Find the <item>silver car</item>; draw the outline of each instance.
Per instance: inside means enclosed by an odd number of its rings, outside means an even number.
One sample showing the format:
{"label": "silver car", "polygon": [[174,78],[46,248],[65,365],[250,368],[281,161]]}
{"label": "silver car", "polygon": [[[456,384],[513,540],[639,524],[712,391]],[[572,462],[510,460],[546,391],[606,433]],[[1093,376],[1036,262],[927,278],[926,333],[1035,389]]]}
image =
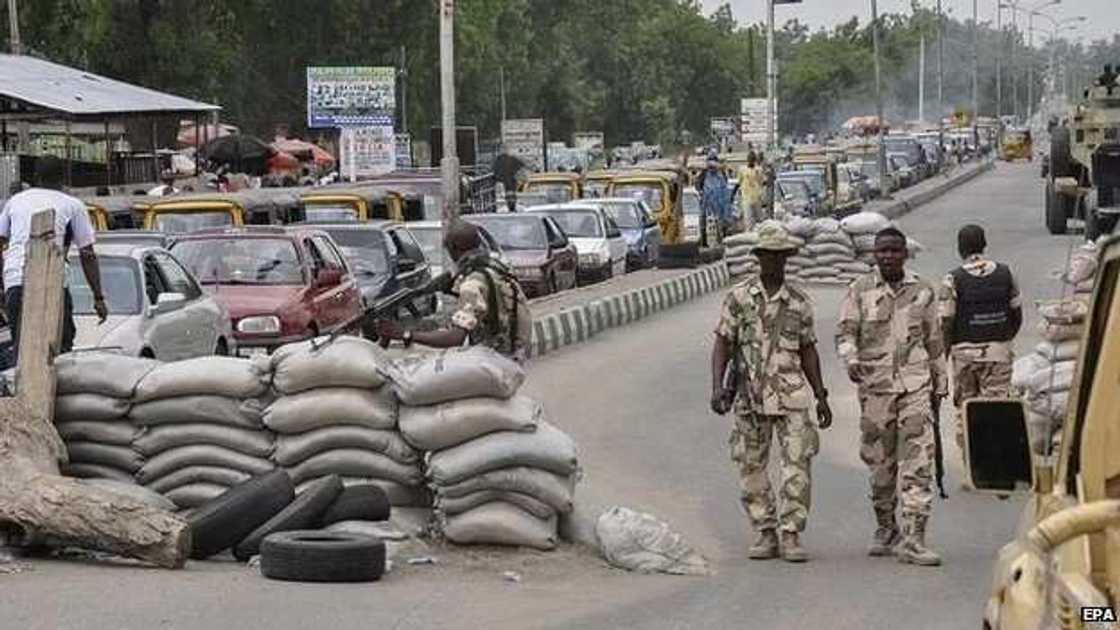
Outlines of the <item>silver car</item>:
{"label": "silver car", "polygon": [[105,244],[94,246],[99,262],[102,289],[109,312],[108,320],[100,324],[94,310],[93,294],[82,272],[77,255],[70,258],[67,275],[74,306],[74,318],[77,331],[75,349],[103,348],[116,350],[132,356],[142,356],[171,361],[207,355],[231,355],[236,351],[229,313],[214,298],[203,292],[192,274],[165,249],[145,245]]}

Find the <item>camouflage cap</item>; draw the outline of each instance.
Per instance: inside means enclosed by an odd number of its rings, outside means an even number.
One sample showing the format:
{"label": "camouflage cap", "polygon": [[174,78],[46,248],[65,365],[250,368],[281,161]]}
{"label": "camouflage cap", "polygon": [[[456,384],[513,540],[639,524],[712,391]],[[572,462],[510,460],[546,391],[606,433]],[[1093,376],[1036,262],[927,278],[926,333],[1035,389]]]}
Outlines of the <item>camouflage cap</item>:
{"label": "camouflage cap", "polygon": [[768,220],[761,223],[756,230],[758,241],[753,250],[760,250],[792,253],[799,249],[799,245],[791,238],[788,231],[782,223],[774,220]]}

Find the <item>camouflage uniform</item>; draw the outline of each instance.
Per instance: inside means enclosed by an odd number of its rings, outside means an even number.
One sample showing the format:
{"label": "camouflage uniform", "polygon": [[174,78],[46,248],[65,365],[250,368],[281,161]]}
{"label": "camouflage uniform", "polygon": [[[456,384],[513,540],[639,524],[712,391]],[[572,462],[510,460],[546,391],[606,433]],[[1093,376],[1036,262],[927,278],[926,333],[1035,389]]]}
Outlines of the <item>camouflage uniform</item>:
{"label": "camouflage uniform", "polygon": [[933,286],[907,270],[897,293],[876,270],[857,279],[850,287],[842,306],[836,342],[839,357],[847,365],[858,365],[860,374],[859,395],[861,406],[861,458],[870,469],[871,500],[880,527],[896,531],[895,516],[896,506],[901,503],[903,524],[923,526],[931,511],[933,497],[932,484],[934,451],[930,399],[933,392],[944,395],[948,387],[943,356],[944,351]]}
{"label": "camouflage uniform", "polygon": [[[782,532],[804,531],[811,501],[811,458],[819,451],[819,439],[809,411],[813,395],[803,371],[799,352],[802,347],[816,343],[811,300],[805,292],[787,283],[773,297],[768,297],[759,278],[751,277],[734,287],[725,298],[716,332],[738,353],[743,370],[735,406],[736,418],[730,439],[731,455],[740,468],[741,501],[756,530],[774,530],[780,525]],[[772,437],[776,432],[779,446],[782,508],[778,515],[767,469]]]}
{"label": "camouflage uniform", "polygon": [[[467,331],[470,345],[485,345],[519,362],[524,362],[528,357],[531,342],[532,326],[532,316],[524,293],[516,282],[510,282],[494,269],[484,268],[467,273],[457,280],[454,288],[458,298],[457,307],[451,318],[451,324]],[[500,294],[496,322],[490,315],[490,284],[484,275],[489,275]],[[516,305],[516,330],[512,330],[511,320]],[[490,261],[489,265],[501,265]]]}
{"label": "camouflage uniform", "polygon": [[[963,403],[970,398],[1010,398],[1013,355],[1011,342],[998,341],[982,343],[971,343],[965,342],[953,344],[950,351],[952,362],[953,402],[957,413],[955,430],[957,444],[963,455],[964,447],[964,422]],[[939,292],[939,314],[942,320],[951,320],[957,315],[957,294],[954,277],[952,273],[945,275]],[[978,278],[989,277],[996,269],[996,263],[974,254],[964,261],[963,269],[971,275]],[[1021,298],[1017,285],[1013,283],[1010,307],[1014,309],[1021,308]]]}

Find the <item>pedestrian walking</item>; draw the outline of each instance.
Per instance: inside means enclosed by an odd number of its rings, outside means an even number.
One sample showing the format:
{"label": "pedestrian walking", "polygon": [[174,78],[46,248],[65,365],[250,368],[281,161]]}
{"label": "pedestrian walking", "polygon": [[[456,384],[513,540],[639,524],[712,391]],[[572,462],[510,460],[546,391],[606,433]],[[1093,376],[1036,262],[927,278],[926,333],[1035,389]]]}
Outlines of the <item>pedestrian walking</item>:
{"label": "pedestrian walking", "polygon": [[[932,285],[905,267],[908,240],[901,231],[890,227],[877,234],[875,244],[877,269],[853,281],[842,304],[836,339],[838,356],[847,367],[850,380],[857,385],[861,407],[861,458],[870,469],[870,496],[877,526],[868,555],[885,556],[894,553],[901,562],[931,566],[941,564],[940,556],[927,546],[925,538],[933,500],[932,488],[935,444],[933,418],[947,390],[942,331],[937,316],[936,294]],[[896,510],[901,507],[902,530],[896,520]]]}
{"label": "pedestrian walking", "polygon": [[[46,210],[54,210],[55,241],[62,251],[63,261],[68,260],[67,253],[71,244],[78,248],[82,270],[92,294],[93,310],[103,324],[109,313],[102,291],[98,260],[94,251],[95,233],[85,204],[80,200],[62,192],[63,172],[58,159],[42,158],[38,172],[40,186],[24,190],[12,196],[0,211],[0,246],[4,251],[0,264],[4,285],[3,304],[10,328],[13,350],[13,362],[18,362],[19,336],[22,312],[24,269],[33,215]],[[68,280],[64,278],[63,317],[63,332],[59,350],[64,353],[73,349],[76,332],[73,316],[74,307]]]}
{"label": "pedestrian walking", "polygon": [[697,179],[696,189],[701,196],[702,217],[705,226],[709,217],[715,218],[718,222],[722,237],[731,234],[734,230],[731,202],[731,191],[726,177],[721,170],[718,156],[714,152],[708,156],[706,168]]}
{"label": "pedestrian walking", "polygon": [[458,296],[457,306],[451,318],[451,326],[440,330],[414,332],[403,328],[400,323],[390,320],[379,320],[376,324],[379,337],[388,340],[401,340],[407,348],[414,342],[430,347],[449,348],[467,345],[484,345],[521,363],[527,360],[531,341],[532,317],[525,294],[510,270],[502,263],[494,259],[484,246],[477,227],[467,222],[456,221],[448,231],[445,246],[458,271],[452,292]]}
{"label": "pedestrian walking", "polygon": [[748,156],[747,165],[739,171],[739,196],[743,216],[747,222],[747,229],[762,220],[762,209],[766,174],[753,153]]}
{"label": "pedestrian walking", "polygon": [[988,259],[984,256],[987,245],[984,229],[977,225],[966,225],[958,232],[958,251],[964,263],[945,276],[939,291],[939,315],[952,369],[953,401],[956,411],[956,442],[964,456],[964,403],[971,398],[1010,398],[1013,354],[1012,342],[1022,326],[1021,296],[1015,279],[1008,266]]}
{"label": "pedestrian walking", "polygon": [[[808,294],[785,280],[785,261],[799,249],[780,222],[766,221],[758,228],[759,242],[754,251],[760,261],[760,275],[743,281],[732,289],[723,302],[712,351],[712,410],[721,415],[735,408],[735,421],[730,440],[732,461],[739,467],[741,502],[759,539],[747,551],[751,559],[770,559],[780,556],[788,562],[804,562],[809,558],[799,539],[806,526],[811,500],[811,460],[819,451],[817,428],[827,429],[833,422],[816,347],[813,306]],[[776,435],[779,450],[781,506],[776,503],[768,471],[771,443]],[[729,364],[733,362],[735,378],[729,383],[724,379]],[[815,399],[817,426],[812,423],[811,408]]]}

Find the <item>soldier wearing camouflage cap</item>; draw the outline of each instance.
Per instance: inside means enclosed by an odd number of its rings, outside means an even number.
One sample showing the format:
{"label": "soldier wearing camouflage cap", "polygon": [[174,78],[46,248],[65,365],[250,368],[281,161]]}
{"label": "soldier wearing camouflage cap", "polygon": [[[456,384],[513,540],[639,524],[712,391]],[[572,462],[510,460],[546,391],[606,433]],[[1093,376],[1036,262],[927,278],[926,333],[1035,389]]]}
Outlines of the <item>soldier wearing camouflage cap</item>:
{"label": "soldier wearing camouflage cap", "polygon": [[[806,526],[811,494],[811,458],[819,451],[819,438],[811,417],[811,407],[815,399],[819,428],[827,429],[833,419],[821,375],[811,299],[805,292],[785,281],[785,260],[799,249],[781,223],[767,220],[758,227],[759,242],[753,250],[760,263],[760,276],[751,276],[731,289],[723,303],[712,354],[712,410],[721,415],[728,412],[734,399],[735,421],[730,441],[732,459],[739,466],[742,503],[759,538],[749,550],[751,559],[783,558],[791,562],[805,562],[808,558],[798,537]],[[772,439],[776,433],[779,451],[781,508],[777,506],[767,470]],[[742,368],[730,394],[724,376],[732,356]]]}
{"label": "soldier wearing camouflage cap", "polygon": [[[846,364],[850,380],[858,386],[861,409],[861,458],[870,469],[871,500],[878,526],[868,555],[881,556],[896,555],[900,562],[931,566],[940,564],[940,557],[926,546],[925,533],[932,506],[935,439],[932,417],[948,390],[942,335],[934,286],[903,266],[907,255],[907,238],[894,227],[878,232],[874,246],[878,268],[851,283],[841,309],[836,340],[839,358]],[[901,505],[902,527],[901,533],[894,514]]]}

